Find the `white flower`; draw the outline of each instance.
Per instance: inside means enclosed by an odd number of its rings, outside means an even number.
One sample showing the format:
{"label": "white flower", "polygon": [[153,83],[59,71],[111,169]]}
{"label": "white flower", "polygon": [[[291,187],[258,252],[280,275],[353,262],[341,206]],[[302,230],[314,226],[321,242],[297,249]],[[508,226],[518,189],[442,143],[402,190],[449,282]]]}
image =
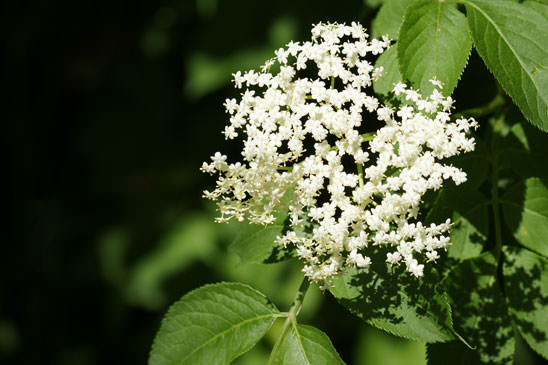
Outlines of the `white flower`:
{"label": "white flower", "polygon": [[[371,253],[380,246],[389,249],[385,261],[394,265],[403,264],[411,275],[423,276],[425,262],[435,262],[439,257],[438,251],[451,244],[447,234],[452,221],[424,226],[419,219],[421,199],[427,191],[441,189],[444,180],[452,179],[457,185],[466,181],[466,174],[453,166],[444,164],[444,159],[474,149],[474,140],[466,134],[478,124],[472,119],[451,120],[450,116],[453,100],[440,94],[441,82],[431,79],[435,91],[426,97],[401,82],[394,85],[393,94],[403,96],[408,102],[397,109],[384,105],[371,93],[371,82],[382,75],[382,68],[374,68],[366,58],[383,52],[391,45],[388,39],[368,41],[367,32],[357,22],[352,25],[321,23],[312,27],[312,41],[300,43],[292,42],[274,52],[276,57],[268,61],[259,73],[252,71],[234,73],[234,81],[237,88],[244,88],[239,101],[230,98],[224,103],[231,120],[224,132],[227,139],[243,136],[242,162],[228,163],[225,155],[217,152],[209,163],[202,164],[202,172],[220,174],[215,190],[204,192],[204,197],[217,201],[220,213],[219,222],[246,219],[255,224],[273,223],[276,211],[289,211],[289,229],[276,240],[281,245],[294,248],[304,265],[303,271],[308,278],[326,287],[331,277],[350,267],[367,268],[371,263]],[[373,134],[360,135],[359,130],[367,126],[366,111],[385,124]],[[280,65],[278,73],[270,72],[276,62]],[[290,197],[289,206],[281,203]],[[315,70],[317,75],[310,78],[310,72]]]}

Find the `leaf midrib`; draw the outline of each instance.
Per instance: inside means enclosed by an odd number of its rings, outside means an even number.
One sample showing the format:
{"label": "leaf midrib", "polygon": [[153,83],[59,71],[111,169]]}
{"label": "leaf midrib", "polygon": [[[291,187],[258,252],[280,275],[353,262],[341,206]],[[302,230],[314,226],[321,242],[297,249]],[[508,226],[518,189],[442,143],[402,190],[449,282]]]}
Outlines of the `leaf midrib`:
{"label": "leaf midrib", "polygon": [[248,323],[270,317],[276,317],[278,313],[272,313],[250,318],[238,323],[223,331],[213,336],[208,340],[193,350],[186,356],[182,359],[179,364],[183,365],[185,361],[194,354],[211,343],[218,338],[235,329]]}
{"label": "leaf midrib", "polygon": [[293,324],[293,329],[295,333],[295,338],[296,336],[297,343],[300,349],[303,354],[304,359],[307,363],[311,365],[312,364],[308,358],[307,354],[304,348],[304,344],[302,343],[302,339],[300,333],[297,328],[297,326],[294,322]]}

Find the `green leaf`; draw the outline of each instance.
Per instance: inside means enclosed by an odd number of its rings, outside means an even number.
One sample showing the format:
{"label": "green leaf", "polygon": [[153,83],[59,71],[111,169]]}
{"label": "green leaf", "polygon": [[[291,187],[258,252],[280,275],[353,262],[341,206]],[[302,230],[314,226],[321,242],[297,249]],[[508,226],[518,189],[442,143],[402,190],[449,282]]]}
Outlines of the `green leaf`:
{"label": "green leaf", "polygon": [[237,357],[246,352],[261,339],[277,317],[279,313],[273,304],[262,294],[249,286],[239,283],[220,283],[204,286],[186,294],[183,298],[172,306],[164,318],[153,344],[149,360],[149,365],[214,364],[228,364]]}
{"label": "green leaf", "polygon": [[514,335],[509,316],[499,284],[496,277],[497,271],[497,259],[490,253],[485,253],[479,257],[465,261],[456,266],[444,282],[450,295],[453,312],[453,324],[458,333],[462,335],[476,350],[472,352],[461,343],[461,352],[471,352],[466,355],[469,362],[476,358],[475,363],[496,364],[512,364],[514,351]]}
{"label": "green leaf", "polygon": [[237,254],[240,258],[241,262],[248,263],[271,263],[281,261],[291,256],[292,252],[275,243],[276,237],[282,235],[288,215],[287,205],[293,196],[292,191],[288,191],[284,197],[281,203],[282,208],[275,214],[276,219],[274,223],[265,226],[243,222],[235,222],[231,223],[238,226],[238,233],[236,237],[229,247],[229,250]]}
{"label": "green leaf", "polygon": [[548,154],[548,136],[532,126],[524,120],[522,116],[511,115],[506,117],[509,120],[520,121],[512,126],[509,132],[504,138],[501,144],[501,156],[500,160],[504,168],[509,168],[517,173],[521,178],[525,179],[531,177],[541,177],[548,178],[548,159],[545,158]]}
{"label": "green leaf", "polygon": [[513,318],[518,330],[530,347],[548,360],[548,260],[530,251],[514,247],[505,247],[505,257],[503,271],[506,295],[510,314]]}
{"label": "green leaf", "polygon": [[374,326],[397,336],[419,341],[430,342],[448,341],[454,338],[452,333],[450,308],[445,293],[439,289],[437,275],[426,267],[424,277],[420,279],[413,277],[400,266],[392,267],[385,263],[386,251],[372,256],[372,263],[369,270],[360,270],[354,269],[334,279],[334,285],[330,290],[337,300],[353,314]]}
{"label": "green leaf", "polygon": [[402,75],[420,89],[423,95],[429,95],[434,87],[428,80],[435,78],[445,84],[442,92],[446,95],[450,95],[455,87],[466,65],[471,49],[472,43],[466,23],[466,18],[452,3],[435,0],[416,0],[406,10],[404,21],[399,32],[398,56],[400,68]]}
{"label": "green leaf", "polygon": [[275,249],[275,241],[276,237],[281,235],[284,228],[283,223],[275,223],[264,226],[252,224],[246,222],[237,224],[240,226],[239,233],[229,247],[229,250],[237,254],[243,263],[261,263],[270,257]]}
{"label": "green leaf", "polygon": [[291,331],[280,349],[276,364],[285,364],[289,365],[300,364],[308,364],[312,365],[319,364],[345,364],[333,346],[329,338],[325,333],[314,327],[300,324],[296,324]]}
{"label": "green leaf", "polygon": [[537,11],[543,15],[544,17],[548,18],[548,0],[528,0],[522,3],[522,4],[531,8]]}
{"label": "green leaf", "polygon": [[403,20],[406,9],[413,0],[385,0],[372,24],[373,35],[376,37],[386,35],[391,39],[397,39],[398,37],[400,27]]}
{"label": "green leaf", "polygon": [[508,0],[463,0],[466,6],[469,24],[477,51],[503,88],[519,107],[527,119],[533,124],[544,131],[548,131],[548,19],[534,9]]}
{"label": "green leaf", "polygon": [[440,192],[432,209],[427,216],[427,223],[435,222],[440,223],[450,217],[454,225],[450,232],[450,236],[452,244],[448,250],[448,257],[459,260],[463,260],[479,256],[487,242],[487,238],[489,231],[489,202],[481,193],[474,189],[457,187],[446,187]]}
{"label": "green leaf", "polygon": [[378,58],[375,65],[376,68],[380,67],[384,68],[383,76],[373,82],[373,88],[376,94],[381,95],[387,95],[391,93],[393,89],[395,84],[402,81],[402,77],[399,71],[397,56],[397,44],[394,44]]}
{"label": "green leaf", "polygon": [[512,186],[501,198],[501,202],[505,221],[512,232],[517,241],[524,246],[545,256],[548,256],[548,180],[533,177]]}

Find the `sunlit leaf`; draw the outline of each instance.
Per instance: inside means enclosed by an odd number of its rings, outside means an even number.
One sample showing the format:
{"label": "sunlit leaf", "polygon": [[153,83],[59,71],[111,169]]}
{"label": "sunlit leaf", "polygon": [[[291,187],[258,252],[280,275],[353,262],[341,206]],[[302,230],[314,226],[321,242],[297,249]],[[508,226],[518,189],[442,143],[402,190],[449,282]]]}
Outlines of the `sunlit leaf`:
{"label": "sunlit leaf", "polygon": [[163,321],[154,341],[149,360],[149,365],[214,364],[228,364],[234,359],[247,351],[260,340],[273,323],[279,312],[271,302],[262,294],[249,286],[239,283],[221,283],[204,286],[187,294],[170,308]]}
{"label": "sunlit leaf", "polygon": [[314,327],[300,324],[296,324],[291,331],[280,349],[279,355],[276,360],[276,364],[292,365],[295,364],[311,365],[320,364],[345,364],[333,346],[329,338],[325,333]]}
{"label": "sunlit leaf", "polygon": [[548,130],[548,19],[540,12],[530,7],[512,1],[504,0],[491,1],[487,0],[462,0],[466,5],[467,15],[475,46],[482,59],[504,89],[512,98],[529,121],[541,129]]}
{"label": "sunlit leaf", "polygon": [[433,89],[433,85],[428,81],[434,78],[444,83],[443,94],[450,95],[455,87],[467,63],[472,44],[464,14],[458,11],[454,3],[435,0],[416,0],[406,10],[404,21],[399,31],[398,50],[398,56],[400,68],[402,75],[420,89],[423,95],[429,95]]}
{"label": "sunlit leaf", "polygon": [[516,184],[507,191],[501,199],[502,208],[505,221],[513,233],[516,240],[524,246],[543,255],[548,257],[548,180],[533,177]]}
{"label": "sunlit leaf", "polygon": [[373,34],[375,36],[381,36],[386,35],[392,39],[397,39],[400,27],[403,20],[406,9],[413,0],[385,0],[372,24]]}
{"label": "sunlit leaf", "polygon": [[399,71],[397,56],[397,44],[393,44],[390,48],[381,55],[377,60],[375,67],[383,67],[384,69],[383,76],[373,82],[373,88],[375,92],[380,95],[385,94],[391,93],[396,83],[402,81],[402,77]]}
{"label": "sunlit leaf", "polygon": [[520,333],[527,343],[539,354],[548,360],[548,260],[530,251],[513,247],[506,247],[504,251],[505,257],[503,268],[504,282],[509,311]]}

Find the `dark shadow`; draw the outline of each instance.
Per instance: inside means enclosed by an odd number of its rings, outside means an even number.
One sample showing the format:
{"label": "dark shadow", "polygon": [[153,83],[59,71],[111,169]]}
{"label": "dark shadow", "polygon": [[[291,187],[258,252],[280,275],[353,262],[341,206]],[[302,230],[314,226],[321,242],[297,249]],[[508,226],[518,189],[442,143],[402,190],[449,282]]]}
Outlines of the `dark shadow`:
{"label": "dark shadow", "polygon": [[[440,274],[433,269],[433,265],[425,265],[424,277],[417,278],[408,273],[402,265],[392,267],[385,262],[387,249],[376,248],[376,252],[371,257],[372,263],[369,269],[364,271],[357,271],[345,275],[346,286],[355,291],[350,295],[338,295],[339,302],[357,316],[377,326],[381,325],[391,328],[395,331],[421,331],[421,328],[411,328],[417,325],[416,319],[436,328],[437,336],[451,338],[447,325],[449,318],[449,309],[442,291],[439,286]],[[414,323],[410,326],[410,318]]]}

